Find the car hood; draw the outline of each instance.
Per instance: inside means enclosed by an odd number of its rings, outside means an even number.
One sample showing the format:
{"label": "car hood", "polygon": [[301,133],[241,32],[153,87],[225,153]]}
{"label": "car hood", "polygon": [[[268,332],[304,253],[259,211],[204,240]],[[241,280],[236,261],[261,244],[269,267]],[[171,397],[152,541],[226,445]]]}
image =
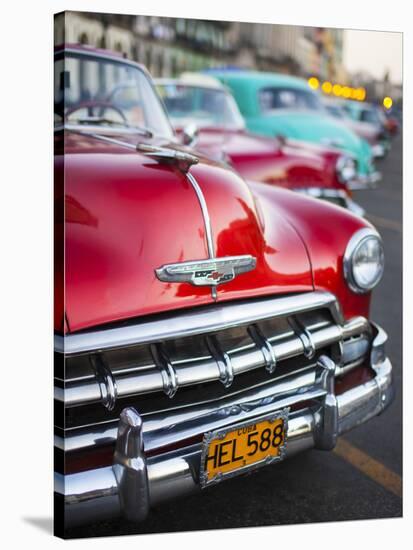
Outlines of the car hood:
{"label": "car hood", "polygon": [[327,115],[317,112],[297,112],[290,111],[271,114],[266,115],[265,119],[267,129],[271,128],[272,135],[280,134],[286,137],[301,140],[318,143],[324,145],[336,147],[355,156],[358,162],[360,172],[364,173],[371,157],[371,151],[368,143],[361,139],[344,124]]}
{"label": "car hood", "polygon": [[[318,144],[288,139],[283,140],[251,133],[244,130],[234,130],[225,128],[209,127],[200,129],[194,148],[212,159],[228,161],[244,179],[279,185],[283,187],[296,189],[302,187],[318,186],[326,187],[343,186],[335,180],[335,164],[340,153],[336,148],[331,148]],[[177,126],[177,132],[181,133],[181,128]]]}
{"label": "car hood", "polygon": [[[208,259],[204,219],[197,196],[186,175],[174,165],[162,163],[139,152],[123,146],[105,142],[91,136],[65,132],[64,157],[61,143],[56,149],[56,178],[65,188],[65,310],[69,331],[76,331],[90,327],[181,308],[195,307],[213,302],[210,287],[194,287],[188,283],[166,283],[156,279],[155,270],[165,264]],[[190,170],[202,191],[208,208],[216,257],[250,254],[258,260],[255,269],[219,286],[216,293],[218,302],[261,295],[313,290],[312,272],[306,248],[296,231],[277,204],[252,194],[244,180],[226,166],[202,158]],[[178,146],[163,141],[145,140],[148,144],[174,148]]]}

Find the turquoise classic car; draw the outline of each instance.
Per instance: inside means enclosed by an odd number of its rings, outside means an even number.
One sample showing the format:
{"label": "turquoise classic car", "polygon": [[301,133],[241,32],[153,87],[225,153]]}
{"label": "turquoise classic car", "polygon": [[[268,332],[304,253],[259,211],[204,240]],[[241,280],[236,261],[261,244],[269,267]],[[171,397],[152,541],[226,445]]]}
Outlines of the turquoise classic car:
{"label": "turquoise classic car", "polygon": [[381,177],[374,167],[371,146],[342,123],[328,115],[318,95],[309,88],[305,80],[291,76],[271,73],[237,70],[222,70],[212,69],[208,72],[225,84],[231,91],[245,119],[247,127],[252,132],[269,136],[277,136],[336,147],[346,152],[354,161],[357,175],[351,185],[353,189],[362,188],[374,185]]}

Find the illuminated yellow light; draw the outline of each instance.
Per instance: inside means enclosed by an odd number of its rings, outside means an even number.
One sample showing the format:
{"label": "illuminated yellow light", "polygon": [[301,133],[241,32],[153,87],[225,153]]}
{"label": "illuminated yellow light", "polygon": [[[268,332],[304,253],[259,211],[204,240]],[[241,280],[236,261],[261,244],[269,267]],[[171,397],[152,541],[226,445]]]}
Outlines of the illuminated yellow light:
{"label": "illuminated yellow light", "polygon": [[332,82],[325,81],[322,85],[322,89],[324,93],[329,94],[332,92],[333,86],[331,83]]}
{"label": "illuminated yellow light", "polygon": [[393,102],[391,98],[387,96],[383,99],[383,105],[386,109],[390,109],[392,106]]}
{"label": "illuminated yellow light", "polygon": [[308,79],[308,84],[310,87],[310,88],[314,90],[319,88],[319,81],[316,77],[312,77]]}
{"label": "illuminated yellow light", "polygon": [[356,97],[356,99],[360,101],[364,101],[364,100],[366,96],[366,90],[363,88],[359,88],[355,91],[357,92]]}
{"label": "illuminated yellow light", "polygon": [[347,99],[350,98],[352,91],[352,89],[350,87],[346,86],[342,88],[342,96]]}
{"label": "illuminated yellow light", "polygon": [[342,93],[342,86],[338,84],[335,84],[333,87],[333,94],[337,96],[340,96]]}
{"label": "illuminated yellow light", "polygon": [[353,88],[351,88],[351,93],[350,98],[353,99],[357,99],[358,92],[357,89]]}

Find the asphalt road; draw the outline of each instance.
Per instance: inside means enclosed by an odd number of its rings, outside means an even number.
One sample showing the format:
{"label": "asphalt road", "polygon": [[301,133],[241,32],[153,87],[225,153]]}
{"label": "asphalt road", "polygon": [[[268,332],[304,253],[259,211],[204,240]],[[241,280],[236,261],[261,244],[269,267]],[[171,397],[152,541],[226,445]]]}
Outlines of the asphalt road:
{"label": "asphalt road", "polygon": [[136,525],[125,522],[105,522],[71,530],[66,534],[70,537],[80,537],[178,531],[331,521],[397,517],[402,515],[401,483],[402,467],[402,417],[401,413],[402,341],[402,140],[400,136],[394,139],[392,150],[387,158],[377,164],[383,175],[383,181],[376,190],[359,192],[354,197],[367,211],[367,216],[380,232],[384,240],[386,260],[385,276],[375,292],[371,317],[386,330],[389,336],[387,351],[393,363],[397,395],[394,402],[385,413],[345,435],[335,452],[310,451],[274,466],[265,468],[250,476],[235,478],[195,496],[188,497],[153,509],[149,518],[143,523]]}

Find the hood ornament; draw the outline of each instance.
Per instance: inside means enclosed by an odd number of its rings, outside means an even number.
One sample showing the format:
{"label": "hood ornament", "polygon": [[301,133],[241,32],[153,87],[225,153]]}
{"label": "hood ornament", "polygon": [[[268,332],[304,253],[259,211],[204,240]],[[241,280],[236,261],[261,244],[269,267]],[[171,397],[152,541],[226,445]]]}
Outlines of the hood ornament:
{"label": "hood ornament", "polygon": [[208,286],[215,287],[221,284],[232,281],[237,275],[251,271],[256,268],[256,258],[250,255],[243,255],[239,256],[230,256],[219,258],[211,258],[206,260],[192,261],[164,265],[155,270],[156,275],[159,280],[165,282],[187,282],[196,286]]}
{"label": "hood ornament", "polygon": [[160,162],[171,163],[175,164],[181,172],[187,173],[192,165],[199,163],[199,158],[194,155],[177,150],[144,144],[137,144],[136,150]]}

